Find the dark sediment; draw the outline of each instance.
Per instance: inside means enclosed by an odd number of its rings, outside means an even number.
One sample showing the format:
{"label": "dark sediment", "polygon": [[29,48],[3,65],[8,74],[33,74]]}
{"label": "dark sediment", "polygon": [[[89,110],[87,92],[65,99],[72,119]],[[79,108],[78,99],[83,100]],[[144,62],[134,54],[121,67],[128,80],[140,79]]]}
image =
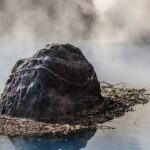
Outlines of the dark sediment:
{"label": "dark sediment", "polygon": [[2,94],[0,104],[0,114],[15,117],[19,117],[33,119],[39,121],[49,122],[54,121],[58,121],[58,122],[67,120],[82,110],[88,110],[102,100],[99,82],[98,82],[96,74],[92,65],[88,61],[82,53],[80,49],[69,44],[61,45],[57,44],[55,45],[47,45],[47,47],[39,51],[34,55],[32,57],[19,60],[15,65],[9,78],[7,82],[3,93]]}

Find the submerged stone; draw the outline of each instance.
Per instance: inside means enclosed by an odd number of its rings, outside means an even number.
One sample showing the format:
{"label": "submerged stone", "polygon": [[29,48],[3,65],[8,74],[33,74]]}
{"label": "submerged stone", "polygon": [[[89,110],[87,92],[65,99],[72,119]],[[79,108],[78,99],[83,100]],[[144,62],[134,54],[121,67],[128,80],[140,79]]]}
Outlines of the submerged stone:
{"label": "submerged stone", "polygon": [[43,49],[36,52],[32,57],[19,60],[15,65],[9,78],[5,86],[5,88],[1,96],[0,105],[0,114],[18,117],[29,118],[41,121],[45,121],[47,122],[64,120],[72,115],[70,114],[75,115],[82,110],[86,109],[90,109],[92,106],[97,104],[102,99],[101,95],[100,86],[96,74],[92,65],[88,61],[82,53],[80,49],[69,44],[60,45],[59,43],[54,45],[48,45]]}

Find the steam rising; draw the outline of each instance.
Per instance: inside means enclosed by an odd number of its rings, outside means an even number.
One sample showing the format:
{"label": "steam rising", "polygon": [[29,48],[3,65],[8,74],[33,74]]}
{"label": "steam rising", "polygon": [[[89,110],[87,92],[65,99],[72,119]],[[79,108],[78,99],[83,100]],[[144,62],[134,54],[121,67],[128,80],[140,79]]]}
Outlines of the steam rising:
{"label": "steam rising", "polygon": [[150,23],[149,19],[150,13],[150,2],[147,0],[100,0],[36,0],[27,0],[23,1],[17,0],[0,0],[0,53],[1,51],[0,60],[0,66],[1,72],[0,77],[1,89],[3,88],[10,71],[14,64],[18,59],[30,56],[38,49],[43,48],[43,46],[49,43],[64,43],[69,42],[80,47],[95,67],[98,74],[99,80],[103,80],[113,82],[126,82],[129,84],[136,86],[136,85],[149,86],[150,80],[149,78],[150,74],[149,68],[150,54],[149,50],[150,36]]}
{"label": "steam rising", "polygon": [[87,0],[82,2],[79,0],[76,1],[72,0],[43,0],[45,1],[39,0],[28,0],[20,2],[20,0],[7,0],[5,1],[1,1],[2,5],[1,16],[1,34],[2,34],[6,35],[7,33],[12,34],[17,38],[19,33],[20,38],[27,35],[28,35],[30,39],[30,35],[34,40],[44,41],[45,40],[49,41],[52,40],[61,41],[65,41],[71,38],[73,40],[77,40],[83,38],[83,39],[88,37],[92,31],[93,28],[95,24],[96,18],[96,11],[93,3],[91,0]]}
{"label": "steam rising", "polygon": [[[146,43],[146,44],[150,43],[150,22],[148,18],[149,18],[150,14],[150,1],[146,0],[131,0],[133,1],[127,0],[110,0],[109,3],[108,7],[105,8],[105,11],[103,11],[101,18],[103,18],[103,25],[105,25],[103,35],[110,39],[110,38],[113,40],[129,42],[140,44],[142,43]],[[98,8],[100,11],[100,6]],[[98,0],[96,0],[97,2],[98,4]]]}

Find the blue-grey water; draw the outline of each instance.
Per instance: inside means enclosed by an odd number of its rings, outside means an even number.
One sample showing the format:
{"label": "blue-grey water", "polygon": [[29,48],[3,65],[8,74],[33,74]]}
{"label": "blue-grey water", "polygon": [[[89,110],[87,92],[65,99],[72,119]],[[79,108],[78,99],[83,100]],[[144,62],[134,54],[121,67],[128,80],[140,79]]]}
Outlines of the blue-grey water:
{"label": "blue-grey water", "polygon": [[[149,150],[150,148],[150,103],[148,104],[143,106],[141,105],[135,108],[136,110],[137,111],[127,113],[126,115],[120,118],[115,119],[110,122],[103,124],[106,128],[100,129],[96,131],[91,131],[82,133],[78,135],[74,135],[60,139],[56,139],[47,137],[30,137],[26,138],[20,137],[16,137],[12,138],[3,136],[0,137],[0,150]],[[107,125],[108,126],[116,128],[114,129],[107,129]]]}

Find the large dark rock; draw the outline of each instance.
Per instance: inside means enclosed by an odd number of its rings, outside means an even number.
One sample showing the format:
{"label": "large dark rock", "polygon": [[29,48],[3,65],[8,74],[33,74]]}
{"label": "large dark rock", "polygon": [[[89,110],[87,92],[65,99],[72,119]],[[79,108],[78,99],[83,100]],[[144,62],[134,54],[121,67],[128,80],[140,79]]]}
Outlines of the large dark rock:
{"label": "large dark rock", "polygon": [[62,45],[56,44],[54,45],[47,45],[47,47],[43,49],[38,51],[33,57],[22,59],[17,62],[12,70],[12,73],[9,78],[6,84],[4,91],[1,96],[0,107],[0,113],[3,114],[12,116],[30,118],[43,121],[60,120],[64,119],[72,114],[76,114],[82,110],[88,109],[99,102],[101,98],[100,91],[100,86],[95,73],[93,66],[89,63],[85,57],[79,49],[69,44]]}

